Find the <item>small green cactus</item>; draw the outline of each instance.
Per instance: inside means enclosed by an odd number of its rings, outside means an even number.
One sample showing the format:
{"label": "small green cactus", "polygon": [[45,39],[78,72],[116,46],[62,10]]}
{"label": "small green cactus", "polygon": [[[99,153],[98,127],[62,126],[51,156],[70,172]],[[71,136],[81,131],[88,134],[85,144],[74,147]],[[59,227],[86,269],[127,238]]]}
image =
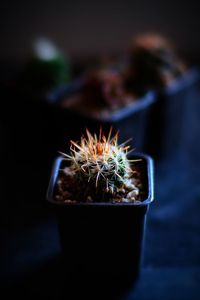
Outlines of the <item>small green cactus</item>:
{"label": "small green cactus", "polygon": [[23,77],[24,84],[29,86],[34,89],[44,92],[55,88],[60,85],[65,84],[69,81],[71,76],[70,73],[70,61],[67,55],[62,54],[52,42],[48,40],[44,39],[37,39],[33,45],[32,54],[29,60],[25,66]]}
{"label": "small green cactus", "polygon": [[[74,184],[78,187],[82,186],[85,192],[84,201],[94,201],[100,199],[96,201],[108,201],[124,199],[124,203],[127,195],[129,194],[130,202],[132,196],[132,201],[137,199],[133,197],[138,194],[138,189],[134,184],[133,175],[134,171],[130,164],[138,160],[129,160],[127,156],[129,152],[129,146],[126,146],[126,143],[118,145],[118,132],[111,138],[112,130],[111,128],[107,138],[104,134],[103,135],[101,129],[98,138],[96,134],[92,135],[87,129],[87,137],[82,136],[80,143],[71,142],[71,151],[70,155],[63,153],[64,158],[70,162],[70,169],[67,170],[67,174],[72,176],[74,180],[73,184]],[[135,192],[130,194],[130,190]]]}

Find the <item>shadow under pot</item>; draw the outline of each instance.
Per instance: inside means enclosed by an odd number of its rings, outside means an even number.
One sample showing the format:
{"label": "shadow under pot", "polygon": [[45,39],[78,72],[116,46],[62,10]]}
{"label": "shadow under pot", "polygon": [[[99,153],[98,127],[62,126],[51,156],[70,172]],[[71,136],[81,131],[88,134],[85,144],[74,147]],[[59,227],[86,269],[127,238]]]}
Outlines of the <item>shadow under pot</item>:
{"label": "shadow under pot", "polygon": [[174,81],[164,89],[158,92],[157,99],[152,106],[151,117],[149,125],[149,130],[146,137],[147,145],[145,149],[147,153],[149,153],[158,159],[163,159],[172,158],[181,161],[187,158],[190,154],[190,148],[195,139],[194,131],[197,129],[197,125],[200,115],[199,103],[200,91],[200,73],[196,68],[190,70],[180,78]]}
{"label": "shadow under pot", "polygon": [[96,113],[91,113],[88,107],[84,107],[84,104],[82,104],[82,108],[78,110],[71,107],[64,108],[60,108],[59,112],[60,114],[59,120],[57,126],[57,131],[59,136],[60,133],[60,142],[59,146],[61,149],[65,148],[64,141],[68,140],[77,140],[81,134],[87,127],[92,133],[100,131],[99,130],[101,126],[107,135],[111,127],[112,127],[115,132],[119,130],[120,133],[119,138],[119,142],[123,142],[130,139],[129,145],[133,148],[138,152],[143,152],[144,148],[145,140],[145,133],[147,129],[147,122],[149,117],[150,109],[155,100],[155,96],[154,92],[150,91],[142,97],[137,99],[125,106],[117,109],[113,111],[108,111],[102,114],[100,114],[98,110]]}
{"label": "shadow under pot", "polygon": [[124,274],[131,280],[137,279],[140,272],[143,254],[144,237],[146,226],[146,218],[149,207],[154,198],[153,196],[154,190],[153,165],[152,159],[148,156],[140,154],[136,154],[129,159],[140,159],[137,165],[141,175],[141,180],[144,192],[141,201],[129,203],[115,203],[107,202],[81,203],[77,202],[73,204],[56,201],[57,185],[61,169],[66,165],[66,161],[61,157],[57,158],[53,167],[47,195],[48,204],[57,217],[61,245],[61,249],[63,254],[65,270],[65,274],[76,273],[78,277],[83,273],[93,274],[94,273],[113,274],[119,279],[120,274]]}

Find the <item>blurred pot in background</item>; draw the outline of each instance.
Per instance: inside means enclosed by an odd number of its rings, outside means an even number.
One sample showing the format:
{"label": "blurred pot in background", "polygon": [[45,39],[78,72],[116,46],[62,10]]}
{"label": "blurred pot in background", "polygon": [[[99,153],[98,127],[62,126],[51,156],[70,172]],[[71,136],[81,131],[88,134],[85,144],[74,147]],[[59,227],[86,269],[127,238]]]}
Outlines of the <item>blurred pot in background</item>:
{"label": "blurred pot in background", "polygon": [[82,131],[87,127],[91,128],[91,131],[94,132],[102,126],[107,134],[111,125],[115,130],[119,130],[122,140],[133,138],[132,145],[139,151],[143,151],[144,138],[149,110],[155,98],[154,93],[150,91],[141,95],[129,91],[126,87],[125,77],[123,73],[115,69],[104,68],[89,72],[85,78],[83,85],[79,92],[70,97],[66,97],[60,104],[61,109],[60,110],[61,117],[58,124],[57,132],[60,132],[61,136],[60,135],[61,144],[63,144],[64,138],[66,135],[69,139],[77,139]]}
{"label": "blurred pot in background", "polygon": [[[145,34],[139,36],[132,40],[130,56],[129,85],[130,84],[140,91],[145,91],[151,88],[157,92],[157,100],[152,107],[151,117],[147,136],[147,152],[157,157],[164,158],[172,158],[182,161],[190,155],[189,150],[192,141],[191,137],[192,135],[191,128],[194,124],[194,116],[193,111],[197,108],[196,104],[200,94],[197,88],[199,77],[198,69],[187,66],[185,62],[181,59],[176,50],[166,38],[158,34]],[[151,139],[151,143],[148,142]]]}

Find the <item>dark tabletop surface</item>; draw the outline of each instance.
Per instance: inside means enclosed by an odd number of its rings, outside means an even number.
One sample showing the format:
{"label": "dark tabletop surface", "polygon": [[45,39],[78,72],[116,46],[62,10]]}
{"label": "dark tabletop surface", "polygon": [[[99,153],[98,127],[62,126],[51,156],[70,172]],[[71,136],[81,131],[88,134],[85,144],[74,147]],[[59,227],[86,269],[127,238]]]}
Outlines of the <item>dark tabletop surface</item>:
{"label": "dark tabletop surface", "polygon": [[48,163],[37,159],[31,154],[27,155],[28,149],[24,149],[25,156],[19,155],[15,148],[8,146],[8,140],[13,138],[8,135],[4,126],[0,126],[1,136],[1,193],[0,227],[1,251],[1,279],[0,283],[2,292],[6,292],[0,299],[7,299],[12,292],[17,297],[29,299],[41,296],[45,299],[53,298],[58,299],[115,299],[134,300],[180,299],[184,300],[193,299],[200,299],[200,183],[200,138],[198,125],[200,118],[200,104],[199,110],[195,110],[190,124],[191,138],[187,151],[188,155],[182,159],[178,156],[166,157],[155,162],[155,201],[151,204],[147,220],[144,260],[139,281],[134,285],[124,288],[123,283],[127,281],[123,277],[115,281],[110,278],[107,282],[99,275],[92,277],[75,274],[73,278],[69,278],[62,270],[58,232],[55,217],[48,209],[46,205],[45,196],[51,169],[51,159]]}

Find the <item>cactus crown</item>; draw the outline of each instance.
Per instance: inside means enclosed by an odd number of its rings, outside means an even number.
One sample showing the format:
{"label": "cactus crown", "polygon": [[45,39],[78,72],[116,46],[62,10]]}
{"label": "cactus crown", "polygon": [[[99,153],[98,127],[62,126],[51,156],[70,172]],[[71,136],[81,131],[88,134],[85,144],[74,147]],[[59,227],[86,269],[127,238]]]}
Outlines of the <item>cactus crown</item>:
{"label": "cactus crown", "polygon": [[79,182],[89,182],[92,190],[95,186],[95,189],[103,193],[113,193],[123,186],[125,182],[131,175],[132,171],[130,167],[130,160],[128,160],[127,156],[129,148],[125,143],[118,145],[118,132],[111,138],[112,132],[112,127],[107,137],[103,134],[101,128],[98,138],[96,134],[92,135],[87,129],[86,132],[87,136],[82,135],[80,142],[78,143],[71,141],[71,145],[70,149],[71,151],[70,155],[63,153],[61,153],[65,158],[71,162],[71,166],[70,167]]}

